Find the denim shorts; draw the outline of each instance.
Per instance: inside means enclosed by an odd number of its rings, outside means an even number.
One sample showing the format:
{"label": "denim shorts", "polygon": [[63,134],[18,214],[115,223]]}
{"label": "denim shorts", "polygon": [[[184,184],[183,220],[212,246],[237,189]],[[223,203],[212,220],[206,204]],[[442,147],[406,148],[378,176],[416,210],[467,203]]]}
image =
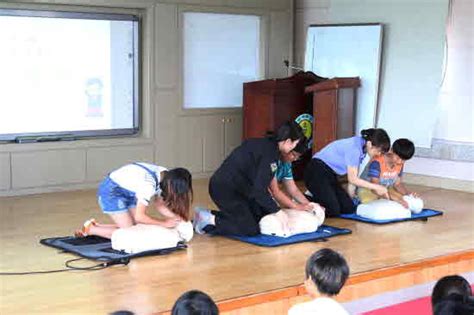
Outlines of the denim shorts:
{"label": "denim shorts", "polygon": [[128,211],[128,209],[136,207],[137,201],[135,193],[123,188],[118,185],[108,176],[100,183],[97,194],[98,203],[103,212],[109,214],[119,213]]}

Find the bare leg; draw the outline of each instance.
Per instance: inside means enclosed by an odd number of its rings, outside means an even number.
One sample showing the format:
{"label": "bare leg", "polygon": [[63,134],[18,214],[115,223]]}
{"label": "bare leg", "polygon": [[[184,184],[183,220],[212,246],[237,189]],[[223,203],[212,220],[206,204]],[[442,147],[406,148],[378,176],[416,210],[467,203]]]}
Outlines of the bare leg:
{"label": "bare leg", "polygon": [[352,184],[348,183],[346,187],[346,191],[351,198],[354,198],[356,195],[356,186]]}
{"label": "bare leg", "polygon": [[[105,224],[97,222],[96,222],[95,226],[100,227],[109,227],[107,228],[113,227],[117,228],[119,227],[117,223],[111,224]],[[135,217],[136,208],[131,208],[128,210],[132,217],[133,223],[133,224],[137,224],[136,223],[133,218]],[[116,222],[115,219],[114,222]]]}
{"label": "bare leg", "polygon": [[98,221],[95,225],[95,226],[100,227],[117,227],[115,228],[119,227],[115,224],[108,224],[98,223]]}
{"label": "bare leg", "polygon": [[112,219],[116,224],[101,225],[97,224],[98,225],[91,225],[88,232],[89,235],[95,235],[107,238],[111,238],[114,231],[120,228],[124,228],[129,227],[134,225],[134,221],[132,216],[130,212],[123,212],[115,214],[109,214]]}
{"label": "bare leg", "polygon": [[131,216],[134,222],[134,224],[136,224],[135,219],[134,220],[136,213],[136,207],[134,208],[130,208],[128,209],[130,214],[131,214]]}
{"label": "bare leg", "polygon": [[100,236],[106,238],[111,238],[113,233],[117,228],[118,227],[113,227],[95,226],[91,226],[89,230],[88,235],[93,235]]}

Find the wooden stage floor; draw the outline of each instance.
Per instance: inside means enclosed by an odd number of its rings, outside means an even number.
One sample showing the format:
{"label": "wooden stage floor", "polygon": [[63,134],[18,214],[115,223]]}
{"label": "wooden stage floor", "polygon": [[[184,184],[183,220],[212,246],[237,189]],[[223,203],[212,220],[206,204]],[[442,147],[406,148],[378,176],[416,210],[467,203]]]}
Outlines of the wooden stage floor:
{"label": "wooden stage floor", "polygon": [[[414,188],[425,200],[426,207],[445,211],[444,215],[432,218],[427,222],[406,222],[381,226],[337,219],[327,219],[327,224],[351,229],[353,234],[332,238],[325,242],[303,243],[274,248],[263,248],[219,237],[196,236],[191,242],[187,250],[164,256],[149,257],[132,260],[128,266],[115,266],[101,271],[69,272],[41,275],[15,276],[1,276],[0,314],[104,314],[121,309],[127,309],[139,314],[148,314],[169,310],[178,296],[183,292],[192,289],[203,290],[219,301],[300,285],[303,281],[305,261],[310,254],[323,247],[329,247],[339,251],[348,259],[352,275],[474,249],[474,194],[419,186]],[[87,190],[14,197],[0,197],[1,232],[0,272],[5,272],[62,269],[64,261],[75,257],[38,244],[41,238],[68,235],[87,218],[95,217],[100,221],[104,219],[96,206],[95,191]],[[213,206],[207,194],[207,180],[195,180],[195,205]]]}

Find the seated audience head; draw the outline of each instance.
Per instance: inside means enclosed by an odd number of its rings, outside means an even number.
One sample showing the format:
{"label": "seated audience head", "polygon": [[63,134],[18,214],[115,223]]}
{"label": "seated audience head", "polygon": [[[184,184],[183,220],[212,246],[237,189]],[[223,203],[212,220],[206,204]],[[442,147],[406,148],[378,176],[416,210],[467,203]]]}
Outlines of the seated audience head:
{"label": "seated audience head", "polygon": [[440,315],[455,315],[474,314],[474,298],[472,295],[471,287],[466,279],[458,275],[451,275],[442,278],[437,282],[432,292],[431,301],[433,310],[433,314]]}
{"label": "seated audience head", "polygon": [[366,153],[368,154],[370,158],[376,157],[389,151],[390,147],[390,139],[388,135],[384,129],[378,128],[371,128],[369,129],[365,129],[361,131],[361,135],[364,140],[366,140],[365,149]]}
{"label": "seated audience head", "polygon": [[219,314],[217,306],[210,296],[203,292],[196,290],[192,290],[186,292],[179,297],[175,303],[171,311],[172,315],[215,315]]}
{"label": "seated audience head", "polygon": [[185,221],[190,221],[190,209],[193,197],[192,178],[191,174],[186,168],[175,168],[165,172],[163,178],[160,182],[160,188],[162,191],[161,196],[171,211],[180,217]]}
{"label": "seated audience head", "polygon": [[281,125],[275,133],[268,133],[268,136],[278,142],[278,148],[281,153],[286,154],[292,151],[301,139],[305,138],[302,128],[294,121],[287,121]]}
{"label": "seated audience head", "polygon": [[349,275],[349,267],[344,257],[332,249],[324,248],[312,254],[306,264],[306,277],[305,286],[308,292],[311,296],[316,297],[318,292],[322,295],[329,296],[333,296],[338,294],[345,283]]}
{"label": "seated audience head", "polygon": [[415,152],[415,147],[413,142],[409,140],[404,138],[400,138],[395,141],[392,146],[392,153],[398,156],[398,158],[402,160],[400,161],[402,162],[406,161],[412,158]]}
{"label": "seated audience head", "polygon": [[111,315],[133,315],[136,313],[126,310],[120,310],[118,311],[116,311],[109,314]]}

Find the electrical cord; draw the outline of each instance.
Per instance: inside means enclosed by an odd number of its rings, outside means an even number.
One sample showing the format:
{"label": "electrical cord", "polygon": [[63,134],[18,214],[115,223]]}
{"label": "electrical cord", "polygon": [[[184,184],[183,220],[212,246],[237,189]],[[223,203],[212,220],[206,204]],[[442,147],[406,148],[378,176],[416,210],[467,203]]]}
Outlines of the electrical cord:
{"label": "electrical cord", "polygon": [[76,258],[65,261],[65,266],[68,268],[62,269],[51,270],[39,271],[13,272],[0,272],[0,276],[7,276],[24,275],[43,274],[58,273],[60,272],[75,271],[79,270],[84,271],[92,271],[101,270],[117,264],[128,265],[130,258],[120,258],[85,267],[80,267],[71,265],[71,263],[82,260],[86,258]]}

